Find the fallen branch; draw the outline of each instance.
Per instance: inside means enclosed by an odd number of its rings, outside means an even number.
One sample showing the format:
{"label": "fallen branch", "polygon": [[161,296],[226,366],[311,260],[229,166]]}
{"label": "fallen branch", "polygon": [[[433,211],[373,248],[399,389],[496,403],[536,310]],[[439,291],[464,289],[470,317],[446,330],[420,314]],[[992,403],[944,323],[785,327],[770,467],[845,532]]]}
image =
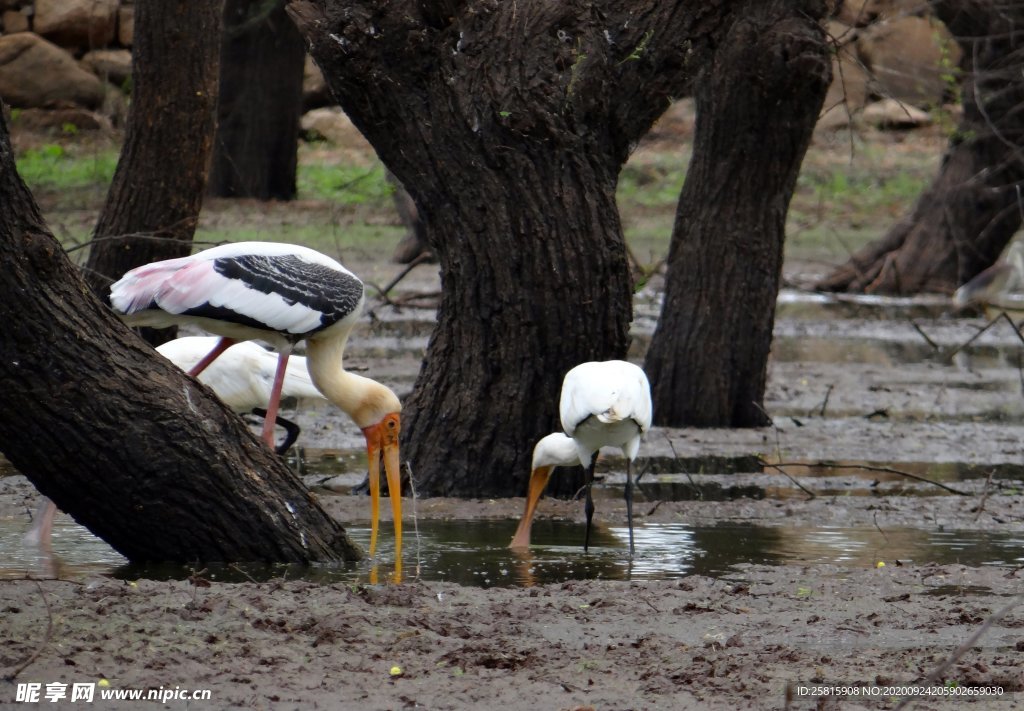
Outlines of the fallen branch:
{"label": "fallen branch", "polygon": [[816,467],[838,469],[858,469],[875,472],[895,474],[936,486],[958,496],[973,496],[970,492],[960,491],[941,482],[936,481],[905,471],[889,467],[883,467],[864,464],[851,464],[847,465],[824,462],[811,463],[807,462],[781,462],[777,464],[772,464],[765,462],[759,458],[759,462],[766,466],[778,469],[785,467],[793,467],[797,466],[808,467]]}

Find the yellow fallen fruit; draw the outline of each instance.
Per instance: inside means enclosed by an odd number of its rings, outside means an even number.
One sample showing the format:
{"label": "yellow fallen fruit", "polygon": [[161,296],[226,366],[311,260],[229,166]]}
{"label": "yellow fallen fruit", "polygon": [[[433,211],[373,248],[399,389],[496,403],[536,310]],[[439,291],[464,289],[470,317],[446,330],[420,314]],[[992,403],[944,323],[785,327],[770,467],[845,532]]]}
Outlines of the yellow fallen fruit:
{"label": "yellow fallen fruit", "polygon": [[106,688],[110,686],[110,682],[105,678],[101,678],[97,683],[99,687],[104,688]]}
{"label": "yellow fallen fruit", "polygon": [[391,667],[390,671],[390,675],[394,677],[395,676],[400,676],[403,674],[402,670],[400,666],[395,665]]}
{"label": "yellow fallen fruit", "polygon": [[876,568],[881,568],[886,566],[884,565],[886,565],[884,561],[878,561],[876,564]]}

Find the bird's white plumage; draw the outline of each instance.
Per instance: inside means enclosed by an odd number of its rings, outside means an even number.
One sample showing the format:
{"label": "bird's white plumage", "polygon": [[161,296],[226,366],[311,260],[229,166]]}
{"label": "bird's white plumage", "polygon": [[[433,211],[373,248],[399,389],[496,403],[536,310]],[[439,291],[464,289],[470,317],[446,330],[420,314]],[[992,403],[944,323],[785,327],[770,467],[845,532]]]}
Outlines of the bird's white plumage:
{"label": "bird's white plumage", "polygon": [[575,466],[579,464],[579,456],[574,440],[563,433],[554,433],[546,436],[537,442],[533,450],[532,465],[533,470],[543,467]]}
{"label": "bird's white plumage", "polygon": [[[211,388],[224,403],[237,412],[248,412],[255,408],[266,408],[269,402],[279,356],[251,342],[241,342],[230,347],[198,376],[199,380]],[[187,372],[215,347],[219,338],[195,336],[175,339],[157,347],[157,351]],[[322,401],[326,399],[313,384],[308,372],[305,358],[293,355],[288,362],[282,390],[282,398],[308,399]]]}
{"label": "bird's white plumage", "polygon": [[619,446],[630,461],[636,457],[642,435],[650,428],[652,420],[652,404],[648,380],[640,367],[625,361],[613,360],[609,361],[584,363],[570,370],[564,377],[560,400],[560,418],[564,432],[575,440],[581,464],[589,466],[590,457],[602,446]]}
{"label": "bird's white plumage", "polygon": [[1015,241],[1011,244],[1003,258],[971,279],[956,290],[953,297],[954,304],[961,308],[973,304],[992,305],[998,307],[1004,304],[1014,310],[1022,308],[1021,296],[1017,293],[1024,287],[1024,242]]}

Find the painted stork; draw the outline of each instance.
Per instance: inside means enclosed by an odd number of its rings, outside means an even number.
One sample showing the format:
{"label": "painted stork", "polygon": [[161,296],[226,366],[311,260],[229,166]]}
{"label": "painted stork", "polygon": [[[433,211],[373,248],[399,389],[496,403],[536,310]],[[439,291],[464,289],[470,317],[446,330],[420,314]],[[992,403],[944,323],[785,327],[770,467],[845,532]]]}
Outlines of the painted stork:
{"label": "painted stork", "polygon": [[195,377],[236,341],[264,340],[280,353],[263,430],[263,439],[273,447],[273,431],[289,357],[296,344],[305,339],[308,371],[317,390],[351,417],[363,432],[368,453],[371,500],[371,556],[375,551],[379,517],[380,463],[383,458],[394,520],[396,559],[401,559],[401,508],[399,468],[400,399],[388,388],[370,379],[344,370],[342,360],[347,339],[363,309],[364,283],[337,261],[309,248],[281,243],[241,242],[206,249],[188,257],[160,261],[132,269],[111,286],[110,302],[128,325],[158,327],[192,324],[221,337],[216,346],[188,372]]}
{"label": "painted stork", "polygon": [[632,513],[632,463],[638,454],[641,438],[650,427],[652,420],[652,406],[649,383],[641,368],[624,360],[582,363],[569,371],[564,378],[560,398],[560,419],[565,434],[548,435],[539,442],[534,453],[534,471],[531,476],[524,517],[509,547],[528,546],[531,520],[539,498],[554,466],[566,466],[569,461],[567,439],[574,445],[576,457],[571,463],[580,463],[586,471],[586,525],[584,551],[588,550],[594,507],[591,491],[598,450],[605,446],[620,447],[627,460],[625,495],[628,522],[630,555],[634,552]]}
{"label": "painted stork", "polygon": [[[199,376],[200,381],[209,386],[226,405],[239,414],[252,412],[265,417],[278,360],[277,355],[252,342],[241,342],[230,347]],[[178,338],[158,346],[156,350],[179,368],[186,371],[192,368],[217,345],[218,338],[197,336]],[[306,358],[294,355],[289,361],[282,388],[282,397],[287,398],[325,400],[323,394],[314,387],[306,368]],[[52,527],[57,511],[56,505],[44,496],[38,508],[33,526],[24,537],[27,544],[49,548],[52,537]],[[286,439],[274,449],[279,454],[285,453],[299,436],[299,426],[279,416],[276,421],[287,431]]]}

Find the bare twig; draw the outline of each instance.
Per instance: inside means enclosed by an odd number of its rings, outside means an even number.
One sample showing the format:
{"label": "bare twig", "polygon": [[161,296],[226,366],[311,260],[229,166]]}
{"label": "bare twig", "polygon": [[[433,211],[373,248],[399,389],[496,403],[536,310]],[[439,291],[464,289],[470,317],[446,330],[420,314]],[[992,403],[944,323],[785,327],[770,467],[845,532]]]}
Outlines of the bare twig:
{"label": "bare twig", "polygon": [[[1018,593],[1009,603],[988,617],[982,625],[950,655],[950,657],[937,667],[923,680],[918,685],[927,687],[933,684],[943,676],[947,670],[961,658],[966,652],[970,650],[989,629],[1020,603],[1024,597],[1024,593]],[[906,708],[919,697],[908,696],[903,698],[893,711],[897,711]]]}
{"label": "bare twig", "polygon": [[908,320],[917,332],[934,351],[940,351],[940,346],[933,340],[929,337],[914,319],[910,318]]}
{"label": "bare twig", "polygon": [[248,579],[251,583],[258,583],[258,581],[250,574],[235,563],[231,563],[228,567],[233,570],[241,574]]}
{"label": "bare twig", "polygon": [[834,388],[834,384],[829,384],[827,389],[822,403],[819,410],[819,416],[824,418],[830,397],[830,396]]}
{"label": "bare twig", "polygon": [[797,481],[794,477],[784,470],[783,467],[789,465],[783,464],[772,464],[759,457],[757,459],[760,466],[774,469],[787,478],[797,487],[807,494],[809,500],[816,498],[816,495]]}
{"label": "bare twig", "polygon": [[991,470],[987,476],[979,504],[976,508],[976,514],[974,518],[975,523],[979,519],[981,514],[983,513],[986,502],[991,493],[990,488],[995,471]]}
{"label": "bare twig", "polygon": [[883,537],[887,544],[889,541],[888,537],[878,524],[877,521],[877,510],[873,514],[873,523],[875,527]]}
{"label": "bare twig", "polygon": [[418,266],[432,259],[432,255],[428,253],[424,252],[418,255],[401,270],[386,286],[382,288],[372,283],[366,282],[377,290],[377,297],[381,299],[383,303],[392,304],[392,302],[388,296],[391,290]]}
{"label": "bare twig", "polygon": [[845,465],[820,461],[815,463],[807,462],[780,462],[776,465],[765,465],[779,467],[792,467],[796,466],[809,467],[817,467],[837,469],[858,469],[869,471],[895,474],[936,486],[958,496],[972,496],[973,494],[956,489],[941,482],[936,481],[905,471],[889,467],[874,466],[865,464],[855,464]]}
{"label": "bare twig", "polygon": [[51,639],[54,625],[52,609],[41,585],[38,580],[33,579],[47,612],[47,626],[42,640],[33,652],[24,661],[7,672],[1,678],[6,681],[12,681],[23,671],[38,658],[49,643]]}
{"label": "bare twig", "polygon": [[993,318],[967,341],[957,347],[946,355],[946,358],[951,358],[959,352],[969,346],[990,328],[1001,320],[1005,320],[1012,328],[1015,334],[1024,346],[1024,335],[1013,321],[1011,317],[1004,311],[1000,311],[998,315]]}
{"label": "bare twig", "polygon": [[[692,477],[691,473],[687,471],[682,472],[685,474],[691,486],[695,492],[698,500],[703,500],[703,496],[701,491]],[[679,458],[678,454],[671,439],[666,431],[663,430],[663,434],[673,454],[673,459],[678,462]],[[651,512],[653,514],[653,508]]]}

